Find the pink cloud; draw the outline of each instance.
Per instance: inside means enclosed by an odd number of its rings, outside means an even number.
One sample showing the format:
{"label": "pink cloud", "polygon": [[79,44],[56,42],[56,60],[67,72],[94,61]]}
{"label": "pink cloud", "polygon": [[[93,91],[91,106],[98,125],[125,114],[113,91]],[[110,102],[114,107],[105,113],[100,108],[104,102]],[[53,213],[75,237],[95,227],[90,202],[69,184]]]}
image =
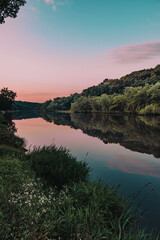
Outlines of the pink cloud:
{"label": "pink cloud", "polygon": [[45,3],[52,5],[52,9],[55,11],[57,8],[57,6],[64,7],[62,6],[66,5],[70,3],[70,0],[64,0],[58,1],[60,0],[44,0]]}
{"label": "pink cloud", "polygon": [[34,13],[36,10],[36,8],[32,6],[30,6],[30,8]]}
{"label": "pink cloud", "polygon": [[153,58],[157,56],[160,56],[160,41],[156,41],[158,42],[149,42],[147,43],[130,45],[119,48],[111,49],[108,53],[109,57],[113,59],[116,62],[121,64],[132,63],[136,63],[141,61],[144,60]]}
{"label": "pink cloud", "polygon": [[[107,160],[107,166],[111,169],[117,170],[128,173],[133,174],[146,175],[151,176],[160,177],[160,171],[159,164],[156,160],[154,161],[151,157],[151,160],[144,160],[136,157],[130,156],[119,155],[118,157],[113,160],[114,159],[111,159]],[[120,157],[122,157],[121,160],[120,159],[119,161]]]}
{"label": "pink cloud", "polygon": [[54,10],[56,10],[56,5],[53,5],[52,8]]}
{"label": "pink cloud", "polygon": [[43,0],[48,4],[54,4],[54,0]]}

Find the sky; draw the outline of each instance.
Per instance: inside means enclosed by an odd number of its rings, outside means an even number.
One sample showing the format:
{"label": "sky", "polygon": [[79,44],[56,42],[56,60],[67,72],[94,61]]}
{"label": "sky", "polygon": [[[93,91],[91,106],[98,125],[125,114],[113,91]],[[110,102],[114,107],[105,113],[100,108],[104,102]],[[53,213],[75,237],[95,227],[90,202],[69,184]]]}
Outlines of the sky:
{"label": "sky", "polygon": [[5,24],[0,24],[0,88],[7,87],[17,93],[17,100],[38,102],[42,102],[57,97],[67,96],[76,92],[80,93],[83,89],[100,83],[106,78],[119,78],[133,71],[154,67],[160,63],[160,0],[135,0],[133,1],[123,0],[40,0],[27,0],[27,4],[20,9],[16,19],[7,18]]}

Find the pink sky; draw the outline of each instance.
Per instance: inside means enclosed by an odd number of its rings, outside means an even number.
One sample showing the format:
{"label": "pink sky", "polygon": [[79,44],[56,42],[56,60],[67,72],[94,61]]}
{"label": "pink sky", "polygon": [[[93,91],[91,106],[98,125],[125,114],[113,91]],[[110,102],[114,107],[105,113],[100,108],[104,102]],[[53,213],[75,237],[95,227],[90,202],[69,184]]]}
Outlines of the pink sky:
{"label": "pink sky", "polygon": [[[17,101],[18,100],[41,102],[60,96],[66,96],[75,92],[79,92],[88,87],[99,84],[101,82],[106,78],[118,78],[133,71],[154,67],[160,62],[160,41],[156,41],[137,43],[127,45],[122,43],[116,48],[110,44],[110,46],[106,43],[106,47],[101,47],[98,42],[99,50],[93,48],[90,51],[90,47],[88,44],[88,50],[84,48],[84,51],[81,50],[82,46],[77,44],[72,48],[69,32],[67,37],[64,32],[57,32],[68,39],[68,42],[64,42],[58,41],[54,34],[54,24],[52,28],[47,25],[48,29],[47,31],[45,26],[43,30],[50,32],[50,28],[52,32],[52,38],[42,32],[39,33],[34,24],[35,24],[40,14],[35,6],[27,5],[24,11],[20,11],[18,18],[6,20],[6,23],[0,26],[0,37],[1,41],[0,48],[0,64],[1,68],[0,75],[0,88],[6,87],[18,93]],[[47,4],[45,5],[54,5],[56,2],[56,7],[61,5],[61,8],[64,8],[64,1],[56,1],[46,0]]]}
{"label": "pink sky", "polygon": [[53,45],[49,51],[43,44],[43,40],[37,42],[36,38],[31,40],[28,35],[26,35],[24,30],[15,29],[11,28],[12,23],[7,25],[2,25],[0,30],[1,34],[1,41],[0,50],[1,54],[0,63],[1,66],[0,81],[2,87],[7,87],[17,92],[18,96],[17,99],[29,101],[38,101],[42,102],[50,98],[53,98],[59,96],[68,95],[77,91],[80,91],[84,88],[98,83],[105,78],[106,72],[103,60],[101,60],[102,64],[101,65],[97,56],[93,57],[83,56],[75,55],[77,54],[67,56],[62,53],[64,52],[57,52]]}

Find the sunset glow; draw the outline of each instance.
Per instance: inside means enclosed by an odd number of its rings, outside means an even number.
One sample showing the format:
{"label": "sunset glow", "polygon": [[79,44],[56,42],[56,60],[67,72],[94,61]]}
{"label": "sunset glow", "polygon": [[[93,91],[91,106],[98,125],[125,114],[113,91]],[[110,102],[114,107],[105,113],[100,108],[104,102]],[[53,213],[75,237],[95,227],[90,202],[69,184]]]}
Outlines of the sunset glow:
{"label": "sunset glow", "polygon": [[5,24],[0,25],[0,36],[1,40],[0,49],[1,56],[0,61],[1,68],[0,75],[0,88],[7,87],[17,92],[17,100],[43,102],[58,96],[66,96],[76,92],[80,92],[86,88],[100,83],[106,78],[118,78],[133,71],[153,67],[160,63],[160,31],[158,31],[160,23],[159,11],[160,5],[158,0],[148,1],[125,1],[127,0],[109,2],[105,0],[100,1],[96,0],[89,1],[83,0],[79,1],[69,0],[27,0],[27,4],[21,8],[16,19],[7,18]]}

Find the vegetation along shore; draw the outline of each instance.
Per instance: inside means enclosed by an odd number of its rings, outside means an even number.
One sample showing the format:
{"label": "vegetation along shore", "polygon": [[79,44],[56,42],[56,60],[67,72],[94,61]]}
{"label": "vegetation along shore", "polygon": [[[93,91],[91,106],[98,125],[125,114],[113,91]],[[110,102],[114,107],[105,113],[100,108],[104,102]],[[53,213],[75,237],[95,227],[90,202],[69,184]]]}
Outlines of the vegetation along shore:
{"label": "vegetation along shore", "polygon": [[50,112],[61,111],[82,112],[112,113],[123,113],[143,115],[160,115],[160,65],[158,65],[154,68],[148,69],[133,72],[119,79],[106,79],[102,82],[96,86],[90,87],[84,90],[79,94],[78,93],[72,94],[67,97],[59,97],[52,100],[48,100],[40,106],[40,110]]}
{"label": "vegetation along shore", "polygon": [[[133,199],[127,199],[119,193],[117,188],[108,186],[100,181],[95,182],[90,179],[90,169],[86,162],[78,160],[70,154],[69,150],[62,147],[57,147],[53,145],[47,147],[35,148],[31,151],[27,151],[25,147],[25,140],[15,135],[16,131],[16,127],[9,116],[1,113],[0,116],[0,217],[0,236],[2,240],[18,239],[35,240],[40,239],[85,240],[99,240],[103,239],[114,240],[158,240],[160,236],[156,236],[149,234],[137,227],[139,218],[138,210],[132,204]],[[1,106],[1,111],[11,110],[15,100],[16,94],[4,87],[0,92]],[[138,92],[143,90],[153,93],[159,90],[159,83],[156,81],[155,86],[147,84],[142,88],[140,86]],[[87,98],[81,96],[71,105],[72,109],[78,100],[82,98]],[[40,105],[34,104],[29,104],[35,108]],[[25,104],[20,101],[16,106]],[[159,97],[159,92],[153,96]],[[104,98],[103,94],[102,96],[98,98]]]}
{"label": "vegetation along shore", "polygon": [[76,239],[91,240],[109,239],[118,240],[159,240],[158,236],[152,234],[148,234],[143,230],[138,229],[138,218],[137,210],[131,206],[131,201],[123,197],[116,188],[107,185],[100,182],[92,182],[89,177],[90,170],[86,162],[79,161],[71,155],[69,151],[62,147],[50,146],[48,147],[36,148],[31,152],[26,152],[24,139],[20,138],[15,135],[16,129],[14,124],[11,119],[7,118],[7,121],[1,113],[0,118],[0,212],[0,235],[2,240],[17,239],[25,239],[29,240],[46,239],[55,239],[72,240]]}

